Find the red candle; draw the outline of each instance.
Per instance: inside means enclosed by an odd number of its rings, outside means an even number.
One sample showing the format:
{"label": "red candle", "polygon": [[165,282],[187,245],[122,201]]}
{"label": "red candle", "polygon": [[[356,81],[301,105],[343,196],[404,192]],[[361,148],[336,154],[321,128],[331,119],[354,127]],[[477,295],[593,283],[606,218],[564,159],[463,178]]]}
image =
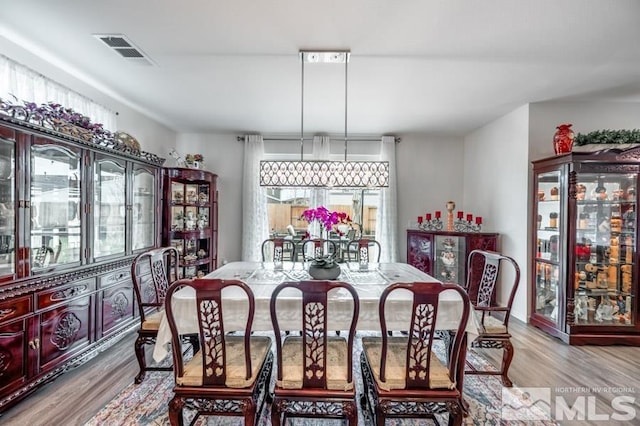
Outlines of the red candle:
{"label": "red candle", "polygon": [[475,221],[477,225],[481,225],[482,223],[482,217],[478,216],[475,219]]}
{"label": "red candle", "polygon": [[441,215],[441,211],[436,211],[435,213],[435,217],[436,219],[440,219]]}
{"label": "red candle", "polygon": [[419,224],[422,224],[423,222],[423,218],[422,216],[418,216],[417,219]]}
{"label": "red candle", "polygon": [[467,221],[470,222],[473,220],[473,215],[471,214],[467,214],[466,217]]}
{"label": "red candle", "polygon": [[463,211],[458,211],[457,213],[457,217],[458,219],[462,219],[464,214]]}
{"label": "red candle", "polygon": [[426,213],[426,220],[429,221],[432,219],[432,214],[430,213]]}

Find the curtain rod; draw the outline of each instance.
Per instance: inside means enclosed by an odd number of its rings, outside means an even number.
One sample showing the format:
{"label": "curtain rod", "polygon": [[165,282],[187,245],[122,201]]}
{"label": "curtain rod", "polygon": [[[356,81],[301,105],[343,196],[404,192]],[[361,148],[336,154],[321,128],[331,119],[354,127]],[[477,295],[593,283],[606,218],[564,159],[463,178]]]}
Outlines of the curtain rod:
{"label": "curtain rod", "polygon": [[[302,138],[286,137],[264,137],[263,140],[266,141],[295,141],[299,142]],[[354,137],[350,137],[346,140],[350,141],[371,142],[379,142],[381,139],[363,138]],[[344,141],[344,138],[339,138],[330,138],[331,141]],[[237,136],[237,141],[245,141],[245,136]],[[394,137],[395,143],[401,143],[401,138],[399,137]],[[314,139],[311,137],[307,137],[302,139],[306,141]]]}

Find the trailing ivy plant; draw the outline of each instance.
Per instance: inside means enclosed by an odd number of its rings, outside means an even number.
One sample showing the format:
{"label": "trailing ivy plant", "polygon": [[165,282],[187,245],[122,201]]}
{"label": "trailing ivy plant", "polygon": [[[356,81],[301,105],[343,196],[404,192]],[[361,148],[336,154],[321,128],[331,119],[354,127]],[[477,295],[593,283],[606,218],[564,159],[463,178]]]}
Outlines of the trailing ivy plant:
{"label": "trailing ivy plant", "polygon": [[585,134],[577,133],[574,139],[574,145],[579,146],[590,144],[635,144],[640,143],[640,129],[624,130],[612,130],[606,129],[604,130],[597,130]]}

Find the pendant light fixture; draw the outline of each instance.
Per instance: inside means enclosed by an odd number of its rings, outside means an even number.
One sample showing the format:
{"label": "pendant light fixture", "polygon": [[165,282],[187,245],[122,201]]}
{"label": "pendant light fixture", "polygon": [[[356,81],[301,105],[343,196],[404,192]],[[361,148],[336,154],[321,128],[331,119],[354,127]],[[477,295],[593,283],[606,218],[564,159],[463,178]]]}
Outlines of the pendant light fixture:
{"label": "pendant light fixture", "polygon": [[[267,160],[260,162],[260,186],[275,187],[320,187],[343,188],[380,188],[389,186],[389,161],[351,161],[347,160],[348,142],[348,109],[348,67],[350,51],[312,51],[300,50],[299,55],[301,62],[301,118],[300,161],[289,161]],[[345,81],[344,112],[344,161],[316,160],[304,160],[304,89],[305,63],[325,63],[344,64]]]}

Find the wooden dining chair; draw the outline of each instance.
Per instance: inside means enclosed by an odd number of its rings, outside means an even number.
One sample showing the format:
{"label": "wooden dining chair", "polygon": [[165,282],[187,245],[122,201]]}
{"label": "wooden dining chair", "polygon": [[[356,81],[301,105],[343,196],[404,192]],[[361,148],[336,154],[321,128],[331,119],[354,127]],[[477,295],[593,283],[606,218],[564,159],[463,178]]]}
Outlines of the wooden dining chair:
{"label": "wooden dining chair", "polygon": [[[469,254],[467,262],[468,274],[465,288],[469,295],[473,309],[473,313],[479,326],[479,335],[471,344],[471,348],[494,349],[503,349],[503,356],[500,370],[479,370],[469,364],[467,374],[490,375],[500,375],[504,386],[511,387],[512,383],[508,376],[508,371],[514,354],[514,350],[508,328],[511,309],[520,282],[520,269],[516,261],[512,258],[493,251],[473,250]],[[511,274],[509,297],[505,305],[499,305],[495,302],[497,298],[496,293],[504,264],[512,269]]]}
{"label": "wooden dining chair", "polygon": [[349,241],[346,248],[347,260],[349,262],[357,262],[362,266],[366,266],[370,262],[380,262],[381,252],[381,245],[377,240],[366,238],[360,238]]}
{"label": "wooden dining chair", "polygon": [[301,257],[304,262],[313,260],[315,258],[327,255],[337,256],[338,250],[338,245],[334,241],[327,239],[318,238],[314,239],[309,239],[302,242],[299,247],[300,247],[301,252],[296,255],[297,257]]}
{"label": "wooden dining chair", "polygon": [[170,277],[175,281],[178,276],[178,251],[173,247],[162,247],[147,251],[138,255],[132,263],[131,272],[135,295],[139,311],[140,325],[138,329],[138,336],[134,344],[136,357],[140,368],[139,372],[135,379],[136,384],[141,383],[144,379],[147,371],[171,371],[173,367],[147,367],[145,346],[151,346],[155,345],[157,335],[164,307],[164,301],[167,290],[172,281]]}
{"label": "wooden dining chair", "polygon": [[[434,418],[435,414],[449,412],[449,425],[461,425],[463,417],[462,381],[466,351],[464,335],[470,311],[470,303],[466,293],[459,285],[435,282],[393,283],[380,294],[379,313],[382,337],[362,337],[363,349],[360,362],[362,371],[364,390],[361,402],[368,416],[374,416],[377,426],[383,426],[387,418]],[[448,289],[460,295],[462,305],[461,314],[446,359],[437,356],[433,350],[440,294]],[[413,293],[413,306],[408,336],[391,337],[387,335],[385,308],[389,297],[395,290],[407,290]]]}
{"label": "wooden dining chair", "polygon": [[263,241],[261,248],[262,260],[263,262],[267,261],[271,261],[275,263],[281,263],[285,260],[289,260],[293,261],[295,258],[295,244],[293,240],[289,239],[275,237],[277,238],[269,238]]}
{"label": "wooden dining chair", "polygon": [[[353,378],[352,364],[354,339],[357,319],[359,315],[359,298],[353,287],[347,283],[336,281],[302,281],[282,283],[273,291],[270,304],[271,317],[275,336],[277,359],[277,379],[275,385],[271,416],[272,426],[280,425],[289,417],[299,417],[346,418],[350,426],[355,426],[357,422],[356,388]],[[327,331],[328,293],[333,290],[346,290],[353,300],[352,315],[347,336],[328,336]],[[300,336],[283,336],[278,317],[278,297],[284,289],[289,290],[293,289],[302,293]]]}
{"label": "wooden dining chair", "polygon": [[[250,335],[255,311],[255,300],[251,289],[243,282],[236,280],[204,279],[195,280],[185,279],[177,281],[168,289],[165,302],[167,319],[170,327],[175,380],[174,395],[169,404],[169,417],[171,425],[183,425],[183,410],[185,406],[196,411],[192,424],[202,415],[229,416],[243,416],[245,425],[256,425],[257,418],[269,396],[269,388],[273,363],[270,337]],[[197,335],[200,349],[190,358],[184,354],[181,343],[184,331],[179,328],[182,312],[174,312],[172,300],[175,292],[189,287],[194,291],[198,326]],[[224,324],[224,311],[222,291],[232,286],[246,296],[248,304],[244,334],[228,334]]]}

